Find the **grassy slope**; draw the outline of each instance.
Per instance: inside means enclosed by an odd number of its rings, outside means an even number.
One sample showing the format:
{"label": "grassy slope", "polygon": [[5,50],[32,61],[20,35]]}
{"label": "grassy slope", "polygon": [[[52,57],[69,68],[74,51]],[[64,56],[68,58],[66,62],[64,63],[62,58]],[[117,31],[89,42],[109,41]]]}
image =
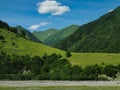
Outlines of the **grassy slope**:
{"label": "grassy slope", "polygon": [[120,90],[120,87],[88,87],[85,86],[81,87],[0,87],[0,90]]}
{"label": "grassy slope", "polygon": [[[62,54],[64,57],[65,59],[65,52],[51,47],[44,45],[39,43],[33,42],[29,40],[24,39],[19,37],[18,39],[16,36],[17,35],[6,30],[0,29],[0,35],[3,35],[5,38],[6,43],[4,44],[3,48],[6,52],[13,53],[17,53],[15,54],[21,55],[28,54],[32,56],[37,55],[41,56],[45,53],[50,54],[56,52],[54,53]],[[103,62],[106,64],[120,64],[120,54],[113,54],[97,53],[72,53],[72,57],[71,57],[67,59],[73,63],[71,64],[76,64],[81,66],[92,65],[98,63],[96,64],[101,64]],[[0,46],[2,46],[3,44],[3,42],[2,44],[0,40]],[[12,42],[16,43],[14,44],[16,45],[12,45]]]}
{"label": "grassy slope", "polygon": [[102,62],[104,62],[104,64],[114,64],[115,65],[120,64],[120,54],[115,54],[101,53],[73,53],[73,56],[69,58],[69,61],[73,62],[71,63],[75,65],[75,64],[79,64],[79,65],[84,67],[84,66],[97,64],[102,65]]}
{"label": "grassy slope", "polygon": [[[29,40],[25,39],[19,37],[18,39],[15,34],[10,32],[6,30],[0,29],[1,33],[0,31],[0,34],[4,35],[6,43],[5,43],[3,47],[5,51],[9,52],[10,54],[11,52],[21,55],[28,54],[33,56],[34,55],[40,55],[41,56],[45,53],[46,53],[50,54],[55,52],[56,53],[62,53],[60,54],[64,55],[64,52],[60,50],[53,48],[47,46],[42,44],[33,42]],[[16,45],[12,45],[12,42],[16,43],[14,44]]]}

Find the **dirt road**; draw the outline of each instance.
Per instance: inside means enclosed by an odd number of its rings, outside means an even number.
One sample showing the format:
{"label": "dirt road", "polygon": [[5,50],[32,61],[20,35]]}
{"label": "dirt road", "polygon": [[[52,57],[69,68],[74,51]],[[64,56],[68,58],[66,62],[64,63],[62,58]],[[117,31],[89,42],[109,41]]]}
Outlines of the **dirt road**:
{"label": "dirt road", "polygon": [[0,81],[0,86],[15,86],[16,88],[16,86],[20,87],[33,86],[120,86],[120,81]]}

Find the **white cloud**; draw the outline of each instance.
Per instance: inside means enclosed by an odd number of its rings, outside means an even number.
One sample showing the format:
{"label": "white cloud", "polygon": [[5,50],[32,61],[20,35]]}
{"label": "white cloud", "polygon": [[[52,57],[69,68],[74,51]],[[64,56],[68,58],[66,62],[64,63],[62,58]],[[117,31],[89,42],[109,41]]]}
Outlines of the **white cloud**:
{"label": "white cloud", "polygon": [[65,13],[66,12],[70,12],[70,8],[67,6],[62,6],[61,3],[58,2],[54,0],[46,0],[42,2],[40,2],[36,5],[38,5],[38,11],[40,14],[44,14],[51,13],[51,15],[61,15]]}
{"label": "white cloud", "polygon": [[51,24],[48,22],[41,22],[41,23],[34,25],[30,26],[28,29],[32,30],[36,30],[41,27],[44,26],[49,25],[47,24]]}
{"label": "white cloud", "polygon": [[109,10],[107,11],[110,12],[111,12],[115,9],[111,9]]}

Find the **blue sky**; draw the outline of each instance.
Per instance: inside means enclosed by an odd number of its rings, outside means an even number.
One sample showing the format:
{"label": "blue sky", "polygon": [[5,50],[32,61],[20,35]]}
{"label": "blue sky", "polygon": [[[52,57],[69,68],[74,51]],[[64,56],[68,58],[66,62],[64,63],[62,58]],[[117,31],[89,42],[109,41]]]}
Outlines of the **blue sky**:
{"label": "blue sky", "polygon": [[[38,30],[39,31],[51,28],[55,28],[60,29],[72,24],[81,25],[87,23],[96,19],[108,12],[110,10],[112,10],[119,6],[120,6],[120,0],[0,0],[0,19],[8,23],[9,25],[14,26],[20,25],[27,29],[31,30],[29,31],[34,31]],[[51,7],[51,5],[54,5],[54,7]]]}

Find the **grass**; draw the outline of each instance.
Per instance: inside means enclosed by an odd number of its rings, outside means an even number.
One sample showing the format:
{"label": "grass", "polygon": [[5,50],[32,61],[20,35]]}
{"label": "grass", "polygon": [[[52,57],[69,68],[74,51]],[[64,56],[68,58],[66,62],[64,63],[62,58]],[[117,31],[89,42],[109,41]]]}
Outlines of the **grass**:
{"label": "grass", "polygon": [[109,53],[111,54],[105,53],[74,53],[73,52],[72,57],[69,58],[69,61],[74,65],[78,64],[79,65],[83,67],[85,66],[98,64],[101,65],[104,63],[106,65],[107,64],[111,64],[116,65],[120,64],[120,54],[115,54]]}
{"label": "grass", "polygon": [[[51,53],[55,53],[59,54],[59,53],[63,55],[64,56],[65,56],[65,52],[64,51],[53,48],[50,47],[39,43],[33,42],[29,40],[22,38],[19,37],[19,38],[15,36],[17,35],[6,30],[0,29],[1,33],[0,31],[0,35],[3,35],[5,38],[6,43],[4,43],[3,50],[9,53],[15,53],[19,55],[25,55],[27,54],[31,56],[37,55],[39,56],[43,56],[44,53],[51,54]],[[13,41],[15,44],[16,45],[12,45]],[[1,44],[2,46],[2,43]]]}
{"label": "grass", "polygon": [[[6,30],[0,29],[0,35],[3,35],[5,37],[5,41],[7,42],[3,43],[0,40],[0,46],[3,46],[3,50],[9,53],[14,53],[20,55],[27,55],[25,54],[32,56],[38,55],[39,56],[43,56],[44,53],[50,54],[55,53],[60,54],[64,57],[62,58],[66,58],[65,54],[65,52],[61,50],[47,46],[39,43],[33,42],[29,40],[15,36],[17,35]],[[72,53],[72,56],[69,58],[67,58],[73,65],[79,65],[83,67],[88,65],[92,65],[97,64],[101,65],[102,63],[107,64],[113,64],[115,65],[120,64],[120,54],[114,54],[110,53],[112,54],[102,53]],[[15,45],[12,44],[15,43]]]}
{"label": "grass", "polygon": [[101,86],[103,87],[92,87],[82,86],[80,87],[0,87],[0,90],[120,90],[120,87],[110,87],[112,86],[106,87]]}

